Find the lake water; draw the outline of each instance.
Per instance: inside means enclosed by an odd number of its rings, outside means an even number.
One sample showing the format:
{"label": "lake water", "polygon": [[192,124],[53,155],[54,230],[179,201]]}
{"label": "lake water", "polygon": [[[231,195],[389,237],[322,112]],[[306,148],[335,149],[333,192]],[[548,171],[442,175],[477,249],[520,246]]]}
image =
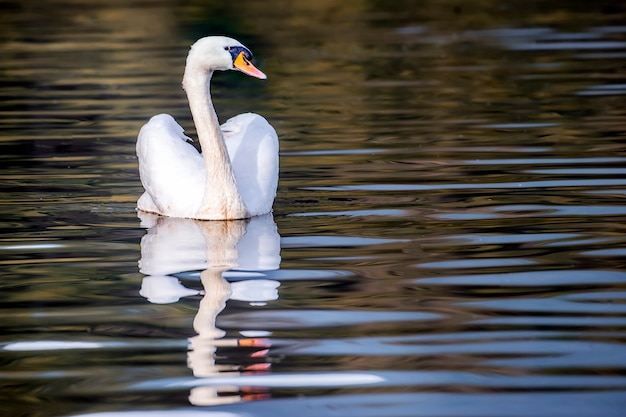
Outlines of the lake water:
{"label": "lake water", "polygon": [[[51,417],[62,416],[134,417],[179,416],[511,416],[623,416],[626,403],[626,7],[619,2],[385,1],[110,1],[101,3],[61,0],[42,2],[3,1],[0,16],[0,301],[0,406],[3,416]],[[195,133],[180,81],[189,44],[207,34],[228,34],[249,46],[269,81],[263,82],[235,73],[216,74],[212,88],[220,119],[251,110],[265,116],[277,130],[281,141],[281,174],[274,214],[242,222],[199,222],[137,215],[135,201],[142,192],[134,149],[138,129],[152,114],[170,112],[193,137]]]}

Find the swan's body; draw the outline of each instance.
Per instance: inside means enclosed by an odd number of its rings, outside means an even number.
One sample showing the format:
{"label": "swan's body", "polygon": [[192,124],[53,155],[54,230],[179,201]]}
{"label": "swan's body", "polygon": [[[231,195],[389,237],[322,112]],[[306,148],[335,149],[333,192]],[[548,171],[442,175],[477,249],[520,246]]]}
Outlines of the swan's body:
{"label": "swan's body", "polygon": [[137,142],[137,153],[141,180],[145,191],[136,204],[138,209],[166,216],[207,220],[222,220],[247,218],[270,212],[276,192],[278,177],[278,139],[275,131],[263,117],[250,113],[238,115],[220,126],[211,101],[209,85],[213,70],[238,69],[252,76],[264,79],[265,75],[249,63],[250,52],[236,40],[224,37],[208,37],[199,40],[192,47],[187,60],[183,82],[203,153],[198,153],[183,133],[183,129],[170,115],[162,114],[153,117],[140,131]]}

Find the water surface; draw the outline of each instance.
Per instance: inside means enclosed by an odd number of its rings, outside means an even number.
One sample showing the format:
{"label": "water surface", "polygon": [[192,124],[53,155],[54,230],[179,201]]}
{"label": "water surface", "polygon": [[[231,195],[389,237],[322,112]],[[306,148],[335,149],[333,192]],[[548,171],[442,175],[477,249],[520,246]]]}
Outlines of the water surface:
{"label": "water surface", "polygon": [[[99,6],[75,0],[34,5],[5,1],[0,19],[0,190],[0,246],[2,318],[0,341],[2,408],[10,416],[321,416],[621,416],[626,406],[626,226],[626,120],[624,112],[626,37],[625,8],[613,1],[565,5],[561,2],[506,3],[483,0],[470,4],[359,1],[333,2],[109,2]],[[281,141],[281,176],[274,214],[243,222],[199,222],[139,216],[134,204],[141,191],[133,145],[139,128],[152,115],[167,111],[195,136],[180,80],[188,46],[200,36],[225,33],[249,45],[269,80],[264,83],[235,73],[215,75],[212,92],[220,119],[250,110],[262,114],[275,126]]]}

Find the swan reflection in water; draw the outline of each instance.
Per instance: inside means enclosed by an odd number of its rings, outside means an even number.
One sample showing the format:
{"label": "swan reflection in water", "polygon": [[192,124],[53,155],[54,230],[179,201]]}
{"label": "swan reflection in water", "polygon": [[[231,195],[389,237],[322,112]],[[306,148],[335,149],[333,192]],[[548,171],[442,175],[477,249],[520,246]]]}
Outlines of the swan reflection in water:
{"label": "swan reflection in water", "polygon": [[[148,229],[141,242],[140,272],[146,275],[143,279],[140,294],[152,303],[161,304],[177,302],[181,297],[201,295],[202,297],[193,325],[196,336],[189,338],[188,365],[196,377],[235,376],[243,373],[269,371],[270,364],[266,362],[270,344],[267,338],[270,332],[241,330],[242,338],[225,338],[226,333],[215,325],[217,316],[224,308],[228,299],[248,302],[253,306],[263,305],[278,298],[279,281],[265,279],[261,272],[279,269],[280,262],[280,237],[271,213],[246,220],[224,221],[202,221],[158,216],[139,212],[140,224]],[[264,396],[263,392],[256,391],[244,393],[237,387],[200,386],[192,389],[188,400],[194,405],[210,405],[230,403]],[[203,290],[198,290],[185,287],[175,275],[199,270]],[[217,349],[233,352],[237,360],[224,360],[225,353],[220,353],[220,364],[216,363]],[[224,278],[243,280],[230,283]]]}

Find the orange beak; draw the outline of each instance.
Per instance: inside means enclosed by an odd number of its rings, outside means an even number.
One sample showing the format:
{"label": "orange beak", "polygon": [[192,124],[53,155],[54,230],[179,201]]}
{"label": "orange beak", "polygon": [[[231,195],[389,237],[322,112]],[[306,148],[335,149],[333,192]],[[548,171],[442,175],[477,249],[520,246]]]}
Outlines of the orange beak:
{"label": "orange beak", "polygon": [[234,64],[235,68],[248,75],[254,77],[265,80],[267,77],[264,73],[255,67],[245,56],[243,51],[238,55],[233,64]]}

